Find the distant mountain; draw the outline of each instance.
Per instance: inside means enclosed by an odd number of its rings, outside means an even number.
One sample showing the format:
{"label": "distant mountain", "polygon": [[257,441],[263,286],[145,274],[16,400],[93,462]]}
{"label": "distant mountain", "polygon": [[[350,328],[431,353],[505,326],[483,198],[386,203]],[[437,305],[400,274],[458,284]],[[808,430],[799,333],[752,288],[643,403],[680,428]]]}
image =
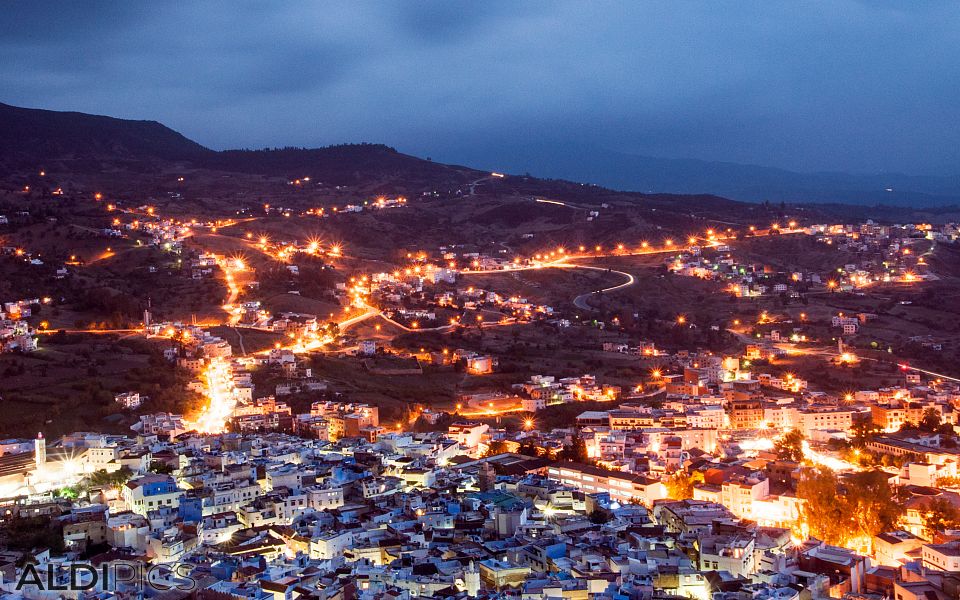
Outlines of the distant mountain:
{"label": "distant mountain", "polygon": [[315,149],[292,148],[214,151],[155,121],[128,120],[75,112],[62,112],[23,108],[0,104],[0,166],[10,171],[50,168],[55,165],[64,171],[85,174],[114,170],[147,171],[173,165],[222,171],[297,178],[306,175],[331,183],[351,185],[355,182],[398,179],[413,183],[463,181],[479,178],[480,172],[468,168],[442,164],[399,153],[395,149],[379,144],[348,144]]}
{"label": "distant mountain", "polygon": [[[220,171],[296,178],[308,175],[330,184],[345,185],[403,182],[411,189],[429,189],[440,184],[458,187],[485,176],[488,172],[416,158],[381,144],[352,144],[313,149],[294,148],[214,151],[157,122],[119,119],[75,112],[61,112],[16,107],[0,103],[0,168],[9,174],[56,167],[61,171],[84,175],[118,172],[150,173],[167,168],[188,167]],[[496,156],[496,170],[595,184],[608,188],[650,194],[714,195],[748,202],[833,203],[873,206],[930,207],[960,204],[960,177],[921,177],[898,174],[856,175],[841,173],[799,173],[773,168],[720,162],[655,158],[586,147],[529,146],[520,141],[507,147],[474,148],[469,162],[490,163],[490,156]],[[532,181],[535,187],[547,184],[543,181]]]}
{"label": "distant mountain", "polygon": [[0,163],[8,169],[33,168],[54,162],[71,164],[78,169],[91,168],[101,163],[136,163],[158,161],[187,161],[198,160],[210,155],[211,151],[155,121],[124,120],[75,112],[61,112],[21,108],[0,103]]}
{"label": "distant mountain", "polygon": [[[835,172],[800,173],[777,168],[690,159],[669,159],[623,153],[592,147],[559,148],[554,145],[525,145],[521,143],[507,148],[498,146],[496,168],[513,172],[531,172],[543,177],[551,177],[587,182],[615,189],[645,193],[714,194],[742,201],[759,202],[764,201],[798,203],[817,202],[920,207],[960,204],[960,177],[931,177],[894,174],[859,175]],[[478,164],[489,163],[482,155],[493,153],[484,149],[477,149],[467,159]]]}
{"label": "distant mountain", "polygon": [[345,144],[313,149],[289,148],[254,150],[227,150],[204,157],[201,162],[207,168],[225,171],[294,177],[308,175],[323,181],[348,185],[374,178],[384,180],[401,179],[409,183],[427,184],[431,181],[470,180],[486,174],[470,168],[438,163],[401,153],[390,147],[380,144]]}

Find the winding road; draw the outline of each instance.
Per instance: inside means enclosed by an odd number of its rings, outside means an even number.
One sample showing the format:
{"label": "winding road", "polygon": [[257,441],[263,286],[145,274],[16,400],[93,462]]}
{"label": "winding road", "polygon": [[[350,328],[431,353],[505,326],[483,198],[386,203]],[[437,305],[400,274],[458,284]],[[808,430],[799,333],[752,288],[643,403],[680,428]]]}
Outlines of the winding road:
{"label": "winding road", "polygon": [[579,309],[593,312],[599,310],[587,304],[587,300],[592,296],[623,289],[631,286],[636,283],[636,279],[634,275],[626,272],[607,268],[584,265],[570,265],[558,265],[558,267],[569,268],[594,270],[621,275],[625,277],[626,281],[620,284],[591,292],[581,294],[575,297],[573,303]]}

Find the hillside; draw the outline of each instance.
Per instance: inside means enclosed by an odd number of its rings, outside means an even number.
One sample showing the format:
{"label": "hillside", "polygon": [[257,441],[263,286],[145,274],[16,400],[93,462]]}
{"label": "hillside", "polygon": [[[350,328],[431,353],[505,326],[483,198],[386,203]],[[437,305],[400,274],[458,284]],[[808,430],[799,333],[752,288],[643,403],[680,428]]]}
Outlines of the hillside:
{"label": "hillside", "polygon": [[450,183],[466,182],[484,175],[476,170],[436,163],[400,153],[389,147],[377,144],[352,144],[313,149],[289,148],[276,149],[212,151],[156,121],[127,120],[75,112],[62,112],[23,108],[0,104],[0,165],[7,171],[32,173],[40,169],[55,170],[77,176],[98,174],[107,171],[147,172],[153,170],[184,168],[292,178],[310,175],[313,179],[340,185],[401,180],[409,184]]}
{"label": "hillside", "polygon": [[[30,109],[0,104],[0,182],[13,191],[26,185],[49,191],[53,179],[37,180],[39,170],[56,173],[57,185],[79,191],[95,189],[129,197],[157,196],[170,191],[171,174],[190,174],[190,187],[176,187],[182,197],[230,203],[268,195],[286,206],[311,206],[322,200],[357,201],[378,194],[441,197],[510,196],[555,198],[583,206],[643,202],[650,210],[698,212],[700,217],[720,218],[737,213],[744,219],[755,219],[756,206],[740,202],[787,197],[791,202],[820,201],[836,195],[829,190],[846,189],[843,200],[855,204],[943,205],[952,197],[949,183],[910,177],[896,182],[925,188],[926,192],[857,192],[873,184],[843,174],[824,174],[825,179],[758,167],[695,161],[674,161],[599,152],[586,159],[570,154],[551,163],[550,152],[538,153],[537,175],[577,177],[584,181],[599,181],[608,187],[528,176],[494,178],[486,171],[435,162],[408,155],[381,144],[347,144],[314,149],[292,148],[214,151],[157,122],[121,119],[80,113]],[[504,164],[512,164],[510,152],[525,154],[523,143],[504,151]],[[309,184],[295,190],[283,189],[287,182],[309,177]],[[872,216],[870,208],[857,209],[857,215]],[[637,191],[620,192],[612,188]]]}
{"label": "hillside", "polygon": [[463,181],[480,177],[486,174],[469,168],[441,164],[400,153],[391,147],[379,144],[346,144],[314,149],[290,148],[253,150],[229,150],[205,155],[199,163],[208,168],[223,171],[295,178],[308,174],[313,178],[341,185],[351,185],[374,178],[387,179],[398,178],[423,182],[453,178]]}
{"label": "hillside", "polygon": [[82,170],[102,168],[106,166],[140,166],[158,161],[194,161],[210,155],[211,151],[155,121],[137,121],[73,112],[61,112],[21,108],[0,103],[0,164],[11,170],[57,164],[69,169]]}

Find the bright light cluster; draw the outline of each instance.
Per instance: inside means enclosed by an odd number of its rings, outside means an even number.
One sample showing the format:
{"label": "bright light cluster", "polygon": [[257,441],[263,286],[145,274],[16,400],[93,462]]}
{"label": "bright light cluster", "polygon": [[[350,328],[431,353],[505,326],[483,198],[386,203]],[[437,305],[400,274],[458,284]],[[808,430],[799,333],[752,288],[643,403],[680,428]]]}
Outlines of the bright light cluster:
{"label": "bright light cluster", "polygon": [[236,392],[229,364],[222,358],[217,357],[212,359],[202,375],[204,386],[203,393],[207,400],[207,405],[195,421],[187,423],[190,428],[202,433],[215,434],[224,432],[228,421],[232,418],[236,403]]}

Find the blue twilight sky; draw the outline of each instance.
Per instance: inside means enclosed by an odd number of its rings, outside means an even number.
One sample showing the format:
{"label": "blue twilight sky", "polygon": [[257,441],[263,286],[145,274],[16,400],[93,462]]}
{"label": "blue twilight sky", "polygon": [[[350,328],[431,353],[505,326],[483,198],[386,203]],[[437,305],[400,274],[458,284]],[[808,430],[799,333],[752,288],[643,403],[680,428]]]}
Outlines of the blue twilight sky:
{"label": "blue twilight sky", "polygon": [[16,105],[158,120],[209,147],[315,146],[354,141],[384,142],[409,153],[482,167],[522,169],[524,160],[597,150],[758,164],[796,170],[893,171],[920,174],[957,174],[960,155],[960,1],[853,1],[609,2],[600,0],[530,2],[411,0],[403,2],[151,2],[123,1],[4,2],[0,27],[0,101]]}

